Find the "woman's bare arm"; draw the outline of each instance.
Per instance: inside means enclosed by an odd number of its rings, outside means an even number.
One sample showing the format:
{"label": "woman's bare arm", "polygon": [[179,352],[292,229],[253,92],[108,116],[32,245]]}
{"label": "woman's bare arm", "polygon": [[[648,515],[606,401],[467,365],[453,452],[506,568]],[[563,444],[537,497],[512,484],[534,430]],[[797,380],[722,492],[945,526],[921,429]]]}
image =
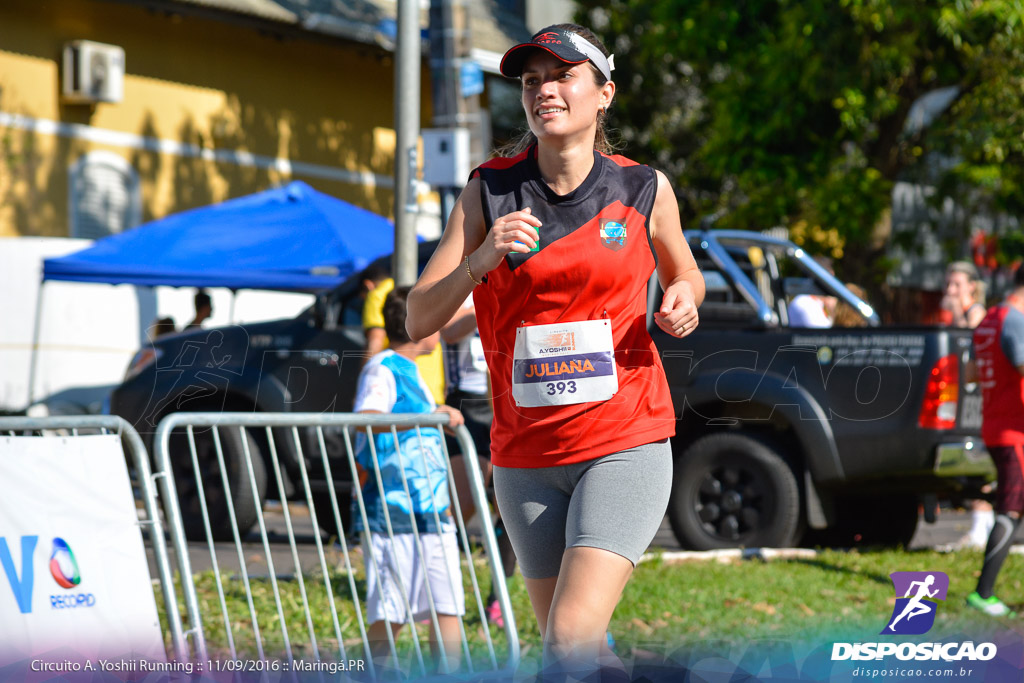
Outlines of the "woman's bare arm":
{"label": "woman's bare arm", "polygon": [[[512,252],[526,253],[534,246],[539,236],[535,228],[540,226],[540,221],[533,216],[529,207],[498,218],[489,230],[484,224],[480,195],[480,179],[472,179],[460,195],[436,250],[409,295],[406,327],[411,339],[421,339],[443,328],[454,316],[478,281],[500,264],[505,255]],[[469,268],[467,273],[467,255]]]}
{"label": "woman's bare arm", "polygon": [[662,172],[657,171],[658,187],[651,222],[652,239],[658,258],[658,276],[664,292],[661,306],[654,316],[657,324],[667,333],[680,337],[690,334],[699,323],[698,308],[703,301],[705,293],[704,279],[685,240],[682,230],[677,201],[668,180]]}

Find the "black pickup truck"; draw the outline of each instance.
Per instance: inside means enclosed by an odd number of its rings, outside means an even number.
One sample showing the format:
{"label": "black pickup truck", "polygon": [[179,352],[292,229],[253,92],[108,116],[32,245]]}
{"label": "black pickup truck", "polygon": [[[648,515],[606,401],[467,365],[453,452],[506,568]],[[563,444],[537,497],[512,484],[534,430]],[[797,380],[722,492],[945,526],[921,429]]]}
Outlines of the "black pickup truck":
{"label": "black pickup truck", "polygon": [[[684,546],[701,549],[737,546],[785,546],[797,541],[834,545],[908,542],[915,531],[921,504],[931,519],[937,497],[973,493],[995,472],[980,439],[981,405],[977,387],[962,383],[963,367],[971,352],[971,331],[932,327],[880,327],[877,315],[797,245],[751,232],[709,231],[688,234],[689,243],[706,279],[707,291],[698,330],[686,339],[676,339],[648,325],[662,355],[678,416],[674,488],[668,515],[674,533]],[[818,329],[790,327],[787,303],[800,294],[832,296],[861,314],[865,326]],[[656,285],[650,288],[652,304],[660,294]]]}
{"label": "black pickup truck", "polygon": [[[751,232],[701,231],[686,234],[708,285],[699,329],[684,340],[671,338],[649,321],[650,331],[661,351],[678,417],[674,489],[667,516],[681,545],[695,549],[816,544],[906,543],[914,533],[922,502],[928,518],[938,496],[974,493],[993,473],[980,438],[980,399],[974,386],[963,386],[961,370],[972,346],[969,332],[942,328],[880,328],[876,314],[796,245]],[[175,411],[317,412],[350,410],[363,357],[356,278],[325,294],[297,318],[171,335],[140,351],[111,399],[111,411],[134,424],[149,447],[161,417]],[[788,326],[787,303],[798,294],[831,295],[860,312],[866,326],[837,329],[799,329]],[[212,439],[200,433],[197,443],[215,537],[231,536]],[[195,538],[203,535],[190,458],[173,458],[186,531]],[[273,491],[261,459],[269,456],[263,434],[248,435],[261,497],[293,497],[296,487],[285,477],[285,491]],[[249,492],[238,433],[222,439],[232,491]],[[327,485],[319,462],[316,431],[308,430],[303,448],[316,499],[326,500]],[[285,473],[298,482],[298,457],[289,438],[276,439]],[[255,521],[256,497],[235,497],[236,518],[245,532]],[[661,291],[652,277],[649,310],[656,310]],[[328,456],[341,457],[343,445],[328,438]],[[172,436],[171,449],[186,448],[185,434]],[[331,467],[336,476],[346,476],[347,466]],[[433,245],[421,245],[421,263]],[[336,483],[344,492],[350,484],[347,479]]]}

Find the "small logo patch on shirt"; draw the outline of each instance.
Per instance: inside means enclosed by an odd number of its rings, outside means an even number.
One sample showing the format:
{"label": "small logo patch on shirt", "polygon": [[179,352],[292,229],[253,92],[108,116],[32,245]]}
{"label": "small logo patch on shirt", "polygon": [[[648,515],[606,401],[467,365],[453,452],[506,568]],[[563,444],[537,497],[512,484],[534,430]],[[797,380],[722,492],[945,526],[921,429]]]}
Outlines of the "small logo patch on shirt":
{"label": "small logo patch on shirt", "polygon": [[614,251],[620,250],[626,246],[627,233],[625,224],[611,219],[602,219],[600,223],[600,237],[603,245],[608,248]]}

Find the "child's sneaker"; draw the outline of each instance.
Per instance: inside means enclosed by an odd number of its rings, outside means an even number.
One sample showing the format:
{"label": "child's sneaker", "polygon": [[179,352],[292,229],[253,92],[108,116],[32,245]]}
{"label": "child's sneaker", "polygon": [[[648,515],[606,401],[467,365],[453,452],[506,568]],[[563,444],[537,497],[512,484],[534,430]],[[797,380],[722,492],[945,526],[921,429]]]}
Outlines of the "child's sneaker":
{"label": "child's sneaker", "polygon": [[1012,610],[994,595],[987,598],[982,598],[976,591],[967,596],[967,604],[971,607],[991,616],[1005,616],[1012,617],[1016,615]]}
{"label": "child's sneaker", "polygon": [[487,606],[485,610],[488,621],[499,628],[504,628],[505,624],[500,604],[497,599],[493,599]]}

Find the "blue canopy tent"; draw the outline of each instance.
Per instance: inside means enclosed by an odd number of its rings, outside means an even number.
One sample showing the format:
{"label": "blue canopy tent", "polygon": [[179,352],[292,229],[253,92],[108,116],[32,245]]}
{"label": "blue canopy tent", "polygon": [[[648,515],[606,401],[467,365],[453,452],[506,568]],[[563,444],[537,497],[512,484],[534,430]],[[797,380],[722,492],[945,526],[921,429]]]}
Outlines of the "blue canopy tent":
{"label": "blue canopy tent", "polygon": [[385,218],[319,192],[299,180],[279,188],[175,214],[101,240],[76,253],[44,261],[43,280],[64,280],[116,284],[216,287],[316,292],[336,285],[377,258],[394,251],[394,225]]}
{"label": "blue canopy tent", "polygon": [[[394,249],[394,226],[388,219],[317,191],[299,180],[285,186],[168,216],[97,241],[86,249],[64,256],[44,260],[42,281],[55,280],[149,286],[180,286],[315,292],[330,288]],[[37,305],[29,383],[29,398],[32,403],[44,289],[41,288]]]}

